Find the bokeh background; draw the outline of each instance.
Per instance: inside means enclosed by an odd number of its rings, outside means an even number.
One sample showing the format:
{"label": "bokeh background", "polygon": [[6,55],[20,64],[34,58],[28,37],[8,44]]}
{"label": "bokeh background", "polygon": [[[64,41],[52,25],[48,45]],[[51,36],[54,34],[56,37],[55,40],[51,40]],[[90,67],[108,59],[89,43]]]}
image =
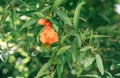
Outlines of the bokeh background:
{"label": "bokeh background", "polygon": [[[50,51],[54,51],[54,48],[58,48],[62,46],[69,45],[77,45],[76,40],[73,40],[74,36],[67,37],[66,42],[64,42],[64,44],[59,43],[53,44],[52,48],[45,48],[46,45],[42,45],[42,44],[39,40],[39,34],[43,29],[43,27],[37,24],[37,20],[42,17],[44,17],[49,20],[53,23],[53,28],[57,31],[60,38],[61,40],[64,33],[64,35],[69,35],[69,33],[73,34],[74,32],[74,28],[70,26],[68,26],[72,24],[68,21],[64,21],[68,19],[66,16],[67,15],[71,21],[73,19],[75,12],[75,10],[77,6],[82,0],[63,0],[63,2],[57,8],[63,11],[57,11],[55,10],[51,11],[51,6],[53,6],[55,1],[56,0],[0,0],[0,60],[0,78],[34,78],[37,74],[39,70],[50,58],[49,56],[54,54],[50,52],[51,53],[45,53]],[[89,53],[83,55],[85,56],[79,56],[82,58],[78,58],[80,64],[76,63],[74,63],[74,60],[67,63],[67,62],[64,63],[63,68],[65,70],[59,69],[60,64],[59,66],[54,65],[46,71],[51,71],[53,67],[53,69],[57,69],[57,74],[55,73],[53,78],[105,78],[120,78],[120,0],[84,0],[85,4],[82,7],[80,11],[80,15],[79,17],[78,28],[81,34],[80,33],[81,43],[82,43],[80,49],[76,46],[71,50],[75,49],[80,52],[85,51],[85,52],[89,52],[89,48],[90,44],[95,50],[97,47],[96,53],[99,53],[102,59],[104,68],[104,75],[101,75],[97,67],[96,62],[93,57],[92,52],[89,57],[90,58],[85,58],[88,57]],[[63,55],[56,57],[58,58],[62,58],[62,61],[66,59],[68,54],[64,55]],[[91,34],[93,34],[98,37],[96,37],[91,40],[89,38]],[[64,12],[63,15],[66,14],[64,19],[60,14],[60,13]],[[47,76],[45,77],[40,77],[43,78],[52,78],[52,77]],[[58,77],[58,75],[61,71],[62,72],[61,77],[60,76]],[[68,57],[69,58],[75,58],[73,57]],[[82,55],[81,52],[80,55]],[[88,44],[89,46],[86,45]]]}

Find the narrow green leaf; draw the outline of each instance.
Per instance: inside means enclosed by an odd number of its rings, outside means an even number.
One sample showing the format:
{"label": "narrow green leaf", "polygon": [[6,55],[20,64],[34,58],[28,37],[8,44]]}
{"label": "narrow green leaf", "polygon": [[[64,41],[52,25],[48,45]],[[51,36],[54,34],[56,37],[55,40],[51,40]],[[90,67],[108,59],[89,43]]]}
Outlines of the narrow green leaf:
{"label": "narrow green leaf", "polygon": [[102,78],[100,76],[92,74],[88,74],[84,75],[80,75],[80,77],[82,77],[89,78],[87,77],[92,78]]}
{"label": "narrow green leaf", "polygon": [[61,48],[60,48],[57,53],[57,55],[60,55],[67,51],[67,50],[71,48],[71,46],[65,46]]}
{"label": "narrow green leaf", "polygon": [[72,40],[72,58],[74,62],[76,62],[78,51],[78,47],[77,49],[78,45],[77,38],[74,38],[73,42]]}
{"label": "narrow green leaf", "polygon": [[52,24],[52,26],[58,33],[59,29],[60,27],[61,29],[60,23],[57,21],[53,19],[50,20]]}
{"label": "narrow green leaf", "polygon": [[35,15],[40,18],[44,18],[45,17],[43,13],[41,12],[36,12]]}
{"label": "narrow green leaf", "polygon": [[44,8],[39,11],[43,13],[45,12],[45,11],[50,9],[51,7],[52,6],[48,6],[44,7]]}
{"label": "narrow green leaf", "polygon": [[15,25],[16,17],[16,13],[15,9],[12,9],[12,14],[11,12],[12,16],[11,14],[12,20],[12,24],[14,28],[15,31],[16,27]]}
{"label": "narrow green leaf", "polygon": [[109,24],[111,24],[110,20],[107,16],[103,14],[98,14]]}
{"label": "narrow green leaf", "polygon": [[67,63],[70,69],[72,69],[72,64],[71,66],[72,60],[71,54],[66,54],[66,57]]}
{"label": "narrow green leaf", "polygon": [[68,14],[66,14],[62,11],[61,10],[57,10],[57,15],[62,19],[64,23],[69,25],[72,26],[72,25],[70,18],[66,15]]}
{"label": "narrow green leaf", "polygon": [[82,21],[87,22],[87,20],[81,17],[80,18]]}
{"label": "narrow green leaf", "polygon": [[98,54],[95,55],[95,56],[97,64],[97,66],[102,76],[104,73],[103,63],[100,55]]}
{"label": "narrow green leaf", "polygon": [[57,70],[58,78],[62,78],[61,77],[63,70],[63,64],[58,64],[57,66]]}
{"label": "narrow green leaf", "polygon": [[67,40],[65,39],[71,35],[65,35],[65,37],[64,35],[60,41],[61,44],[64,44],[64,41]]}
{"label": "narrow green leaf", "polygon": [[106,37],[110,37],[112,36],[102,35],[94,35],[94,38],[101,38]]}
{"label": "narrow green leaf", "polygon": [[51,58],[47,63],[43,65],[43,66],[38,73],[35,78],[39,78],[43,75],[44,75],[45,70],[50,66],[52,65],[53,60]]}
{"label": "narrow green leaf", "polygon": [[94,35],[93,34],[93,30],[91,30],[90,33],[90,39],[89,44],[92,44],[92,42]]}
{"label": "narrow green leaf", "polygon": [[73,22],[73,23],[75,27],[75,31],[78,27],[79,18],[82,7],[85,3],[83,0],[82,1],[80,4],[79,3],[75,11]]}
{"label": "narrow green leaf", "polygon": [[107,78],[114,78],[111,73],[105,70],[105,72],[109,77]]}
{"label": "narrow green leaf", "polygon": [[52,24],[53,28],[58,32],[59,30],[58,26],[56,24]]}
{"label": "narrow green leaf", "polygon": [[30,7],[25,1],[21,0],[19,0],[19,2],[22,6],[29,7]]}
{"label": "narrow green leaf", "polygon": [[64,0],[55,0],[54,4],[53,2],[52,10],[54,10],[62,4]]}
{"label": "narrow green leaf", "polygon": [[30,19],[22,25],[22,28],[28,27],[36,23],[37,23],[38,19],[34,17],[33,17]]}

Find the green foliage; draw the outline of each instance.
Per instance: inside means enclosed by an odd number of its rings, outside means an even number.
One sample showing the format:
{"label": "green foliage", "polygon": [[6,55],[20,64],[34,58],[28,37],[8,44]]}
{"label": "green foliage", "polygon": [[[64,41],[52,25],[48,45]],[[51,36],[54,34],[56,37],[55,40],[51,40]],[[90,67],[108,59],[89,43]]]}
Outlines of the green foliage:
{"label": "green foliage", "polygon": [[34,18],[29,19],[27,22],[22,25],[22,28],[28,27],[36,23],[38,19],[34,17]]}
{"label": "green foliage", "polygon": [[67,51],[67,50],[71,48],[71,46],[63,46],[65,47],[60,48],[57,53],[57,56],[62,54]]}
{"label": "green foliage", "polygon": [[57,13],[58,15],[61,19],[62,21],[63,19],[64,23],[69,25],[72,26],[71,20],[70,19],[65,13],[60,10],[57,10]]}
{"label": "green foliage", "polygon": [[78,27],[78,25],[80,13],[81,10],[83,5],[85,4],[84,0],[82,0],[82,2],[78,4],[78,5],[75,11],[73,23],[75,27],[75,31]]}
{"label": "green foliage", "polygon": [[97,64],[99,70],[102,75],[104,74],[104,70],[102,60],[99,54],[97,54],[95,55]]}
{"label": "green foliage", "polygon": [[52,6],[52,10],[54,10],[62,4],[63,0],[55,0],[55,1]]}
{"label": "green foliage", "polygon": [[53,60],[49,60],[46,64],[44,64],[40,71],[38,73],[36,77],[34,78],[40,78],[41,76],[46,74],[45,71],[50,65],[51,67],[52,61]]}
{"label": "green foliage", "polygon": [[[120,19],[120,15],[115,12],[115,4],[119,4],[119,1],[115,0],[59,0],[0,0],[0,77],[3,78],[41,78],[119,78],[120,76],[119,70],[120,70],[120,32],[120,25],[119,21]],[[42,44],[40,40],[40,35],[44,28],[45,27],[38,24],[38,18],[44,18],[52,24],[52,28],[58,33],[59,41],[50,45],[46,44]]]}

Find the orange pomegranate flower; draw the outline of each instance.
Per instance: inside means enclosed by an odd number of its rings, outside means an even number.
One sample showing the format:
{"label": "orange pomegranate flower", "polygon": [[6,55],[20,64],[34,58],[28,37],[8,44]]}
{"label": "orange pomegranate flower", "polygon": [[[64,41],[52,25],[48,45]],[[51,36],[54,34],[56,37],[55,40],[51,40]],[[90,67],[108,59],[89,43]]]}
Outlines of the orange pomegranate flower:
{"label": "orange pomegranate flower", "polygon": [[47,26],[43,29],[45,30],[40,34],[40,41],[44,44],[49,43],[47,44],[52,44],[56,42],[58,42],[58,36],[56,32],[49,26]]}

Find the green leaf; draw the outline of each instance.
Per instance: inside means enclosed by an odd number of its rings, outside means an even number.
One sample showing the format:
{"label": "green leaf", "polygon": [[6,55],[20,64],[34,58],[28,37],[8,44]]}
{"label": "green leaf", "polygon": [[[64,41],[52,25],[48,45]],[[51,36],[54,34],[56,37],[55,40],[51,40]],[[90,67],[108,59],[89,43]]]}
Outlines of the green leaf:
{"label": "green leaf", "polygon": [[73,22],[74,26],[75,26],[75,30],[77,30],[78,26],[79,18],[82,7],[85,3],[83,0],[82,1],[80,4],[79,3],[75,11]]}
{"label": "green leaf", "polygon": [[87,20],[81,17],[80,18],[82,21],[87,22]]}
{"label": "green leaf", "polygon": [[104,73],[103,63],[100,55],[98,54],[95,55],[95,56],[97,64],[97,66],[102,76]]}
{"label": "green leaf", "polygon": [[102,78],[100,76],[92,74],[87,74],[85,75],[80,75],[80,77],[89,78],[87,77],[92,78]]}
{"label": "green leaf", "polygon": [[84,67],[87,67],[91,65],[95,59],[92,57],[86,57],[84,61],[85,63],[84,62]]}
{"label": "green leaf", "polygon": [[106,15],[102,14],[99,13],[100,16],[109,24],[111,24],[110,20]]}
{"label": "green leaf", "polygon": [[56,24],[52,24],[53,28],[58,32],[59,30],[58,26]]}
{"label": "green leaf", "polygon": [[63,46],[65,47],[60,48],[57,53],[57,56],[62,54],[67,51],[67,50],[71,48],[71,46]]}
{"label": "green leaf", "polygon": [[52,65],[53,61],[51,58],[46,64],[44,64],[38,73],[35,78],[40,78],[43,74],[44,76],[45,71],[48,67]]}
{"label": "green leaf", "polygon": [[52,10],[54,10],[63,3],[64,0],[55,0],[54,4],[53,2]]}
{"label": "green leaf", "polygon": [[108,78],[114,78],[111,73],[105,70],[105,72],[108,76]]}
{"label": "green leaf", "polygon": [[77,43],[78,45],[77,38],[73,38],[75,39],[72,41],[72,58],[74,62],[76,61],[78,52],[78,48],[76,47],[78,47]]}
{"label": "green leaf", "polygon": [[91,30],[90,33],[90,39],[89,44],[92,44],[92,40],[94,36],[93,34],[93,30]]}
{"label": "green leaf", "polygon": [[110,37],[112,36],[102,35],[94,35],[94,38],[101,38],[106,37]]}
{"label": "green leaf", "polygon": [[65,35],[65,37],[64,35],[60,41],[61,44],[64,44],[64,42],[67,38],[68,37],[71,35]]}
{"label": "green leaf", "polygon": [[57,15],[62,19],[65,24],[72,26],[72,24],[70,18],[66,15],[68,14],[66,14],[62,11],[61,10],[57,10]]}
{"label": "green leaf", "polygon": [[47,6],[42,9],[39,11],[43,13],[51,8],[51,6]]}
{"label": "green leaf", "polygon": [[43,13],[41,12],[36,12],[35,15],[40,18],[44,18],[45,17]]}
{"label": "green leaf", "polygon": [[12,16],[11,14],[12,22],[12,24],[14,28],[15,31],[16,27],[15,25],[16,17],[16,13],[15,9],[12,9],[12,14],[11,12]]}
{"label": "green leaf", "polygon": [[61,77],[63,70],[63,64],[58,64],[57,66],[57,70],[58,78],[62,78]]}
{"label": "green leaf", "polygon": [[79,50],[85,52],[88,50],[92,48],[90,46],[86,46],[82,48]]}
{"label": "green leaf", "polygon": [[21,4],[21,5],[26,7],[30,7],[25,1],[21,0],[19,0],[19,4]]}
{"label": "green leaf", "polygon": [[30,19],[22,25],[22,28],[28,27],[36,23],[37,23],[38,19],[34,17],[33,17]]}
{"label": "green leaf", "polygon": [[72,69],[72,64],[71,66],[72,60],[71,54],[66,54],[66,57],[67,63],[70,69]]}

